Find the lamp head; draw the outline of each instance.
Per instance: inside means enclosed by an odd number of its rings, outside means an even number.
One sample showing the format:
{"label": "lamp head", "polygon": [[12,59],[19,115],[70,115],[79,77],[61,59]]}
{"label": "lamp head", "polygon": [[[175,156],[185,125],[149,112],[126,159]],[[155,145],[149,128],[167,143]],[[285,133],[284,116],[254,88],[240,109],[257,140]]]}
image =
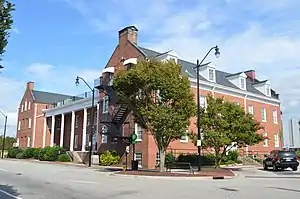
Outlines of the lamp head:
{"label": "lamp head", "polygon": [[220,52],[218,46],[216,46],[215,49],[215,54],[216,58],[219,58],[220,56]]}
{"label": "lamp head", "polygon": [[77,87],[79,84],[79,77],[77,75],[75,83]]}

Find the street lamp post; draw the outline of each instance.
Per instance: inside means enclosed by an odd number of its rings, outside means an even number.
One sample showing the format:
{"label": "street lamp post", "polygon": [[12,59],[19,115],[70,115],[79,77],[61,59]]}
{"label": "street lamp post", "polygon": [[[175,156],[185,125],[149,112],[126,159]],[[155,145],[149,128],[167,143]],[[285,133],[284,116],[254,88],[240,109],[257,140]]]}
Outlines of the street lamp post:
{"label": "street lamp post", "polygon": [[2,148],[2,153],[1,157],[3,160],[4,156],[5,144],[6,133],[7,125],[7,115],[6,115],[2,112],[0,110],[1,115],[5,118],[4,131],[3,137]]}
{"label": "street lamp post", "polygon": [[92,98],[91,117],[92,122],[90,123],[92,124],[91,127],[90,137],[89,148],[89,165],[87,166],[91,167],[92,161],[92,152],[93,140],[94,124],[95,115],[94,112],[94,97],[95,89],[91,87],[90,86],[82,77],[77,76],[75,84],[78,86],[79,84],[79,80],[82,80],[92,92]]}
{"label": "street lamp post", "polygon": [[199,64],[199,60],[197,60],[196,70],[197,74],[197,136],[198,142],[197,141],[198,155],[198,171],[201,171],[201,144],[199,144],[199,142],[201,143],[201,139],[200,122],[200,98],[199,81],[199,69],[201,66],[201,65],[206,58],[208,56],[211,51],[215,49],[215,55],[217,58],[221,55],[220,54],[218,46],[214,46],[216,47],[213,47],[209,50],[200,63]]}

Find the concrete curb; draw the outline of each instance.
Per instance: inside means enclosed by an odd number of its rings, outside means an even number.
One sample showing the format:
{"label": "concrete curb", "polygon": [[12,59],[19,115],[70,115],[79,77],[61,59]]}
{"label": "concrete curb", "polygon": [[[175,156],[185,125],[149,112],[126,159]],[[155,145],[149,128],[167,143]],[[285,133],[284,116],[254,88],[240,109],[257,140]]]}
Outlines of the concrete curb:
{"label": "concrete curb", "polygon": [[236,177],[234,176],[221,176],[215,177],[217,176],[207,176],[191,177],[187,177],[169,176],[155,176],[137,175],[123,174],[111,173],[113,174],[109,174],[109,176],[118,176],[128,178],[143,178],[161,179],[178,180],[226,180],[233,179]]}

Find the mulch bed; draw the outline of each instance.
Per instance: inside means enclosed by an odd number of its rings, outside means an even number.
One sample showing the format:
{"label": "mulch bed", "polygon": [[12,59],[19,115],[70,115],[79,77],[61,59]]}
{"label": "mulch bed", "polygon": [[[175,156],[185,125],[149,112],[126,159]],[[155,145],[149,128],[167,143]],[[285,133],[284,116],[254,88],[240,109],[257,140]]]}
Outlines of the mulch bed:
{"label": "mulch bed", "polygon": [[195,174],[189,174],[188,172],[184,173],[172,172],[167,172],[149,171],[123,171],[117,172],[117,174],[130,175],[150,176],[166,176],[173,177],[171,176],[178,177],[219,177],[235,176],[233,172],[228,169],[222,168],[217,169],[211,168],[205,168],[200,172],[195,172]]}

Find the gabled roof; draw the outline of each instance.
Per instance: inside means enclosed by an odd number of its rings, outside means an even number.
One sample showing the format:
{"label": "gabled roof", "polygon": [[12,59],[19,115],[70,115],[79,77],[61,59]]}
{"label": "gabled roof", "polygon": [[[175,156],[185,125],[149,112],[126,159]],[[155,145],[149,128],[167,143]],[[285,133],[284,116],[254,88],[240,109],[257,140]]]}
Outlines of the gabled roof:
{"label": "gabled roof", "polygon": [[[215,70],[216,76],[216,83],[220,85],[232,88],[239,89],[241,89],[232,83],[225,77],[227,77],[239,74],[243,73],[242,72],[233,74],[217,70]],[[197,75],[195,70],[194,69],[196,66],[196,64],[180,59],[178,59],[178,64],[182,66],[182,72],[186,74],[190,77],[193,78],[197,78]],[[143,47],[137,46],[138,49],[149,58],[154,58],[160,55],[161,53],[148,49]],[[254,82],[247,78],[246,81],[246,87],[247,91],[256,94],[264,96],[266,96],[258,90],[252,85],[253,83]],[[207,79],[200,75],[199,76],[200,80],[209,82]],[[272,97],[278,99],[278,95],[274,92],[272,92]],[[262,83],[261,81],[255,80],[256,83]]]}
{"label": "gabled roof", "polygon": [[73,96],[61,94],[55,93],[53,93],[41,91],[32,90],[32,93],[34,100],[36,103],[51,104],[61,101],[68,98],[72,97]]}

